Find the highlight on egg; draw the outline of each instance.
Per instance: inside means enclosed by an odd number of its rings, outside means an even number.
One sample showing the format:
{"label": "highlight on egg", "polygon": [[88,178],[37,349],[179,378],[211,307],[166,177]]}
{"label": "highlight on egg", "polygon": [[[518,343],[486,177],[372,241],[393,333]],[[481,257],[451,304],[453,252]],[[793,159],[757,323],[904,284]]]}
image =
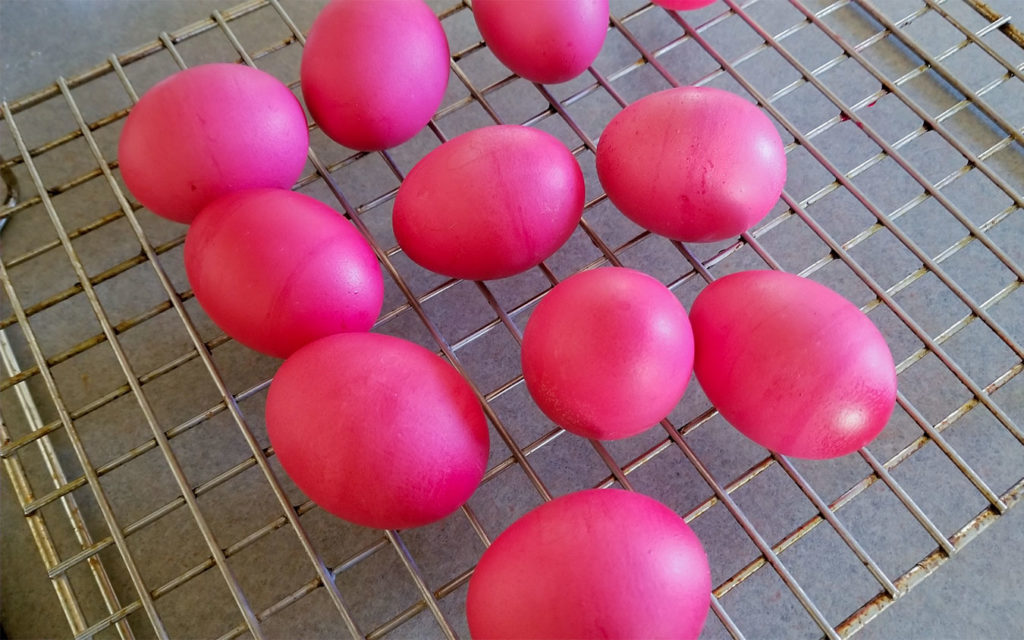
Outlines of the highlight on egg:
{"label": "highlight on egg", "polygon": [[449,364],[428,349],[396,337],[371,333],[343,333],[308,344],[287,359],[275,375],[269,389],[266,406],[267,435],[285,472],[310,499],[335,516],[364,527],[399,529],[422,526],[446,517],[466,501],[481,482],[488,458],[489,434],[483,410],[469,383]]}
{"label": "highlight on egg", "polygon": [[197,217],[186,235],[184,254],[186,272],[198,302],[211,319],[229,335],[249,347],[271,356],[285,358],[303,345],[338,332],[370,330],[379,315],[383,300],[383,278],[374,252],[353,225],[332,208],[305,194],[279,189],[256,189],[226,196],[208,205]]}
{"label": "highlight on egg", "polygon": [[868,444],[885,426],[896,404],[897,377],[892,355],[882,334],[864,313],[836,292],[811,280],[779,271],[743,271],[712,281],[696,298],[689,313],[695,340],[694,372],[704,392],[725,419],[745,435],[767,449],[800,458],[823,459],[846,455]]}
{"label": "highlight on egg", "polygon": [[151,87],[128,113],[119,141],[118,156],[120,171],[128,190],[151,212],[173,221],[189,224],[203,207],[221,196],[253,188],[290,188],[299,177],[305,165],[309,141],[306,118],[300,103],[286,86],[268,73],[240,64],[215,63],[203,65],[180,71]]}
{"label": "highlight on egg", "polygon": [[669,238],[685,242],[715,242],[735,237],[760,221],[778,201],[786,179],[786,160],[783,142],[771,121],[757,106],[732,93],[709,87],[682,87],[661,91],[637,100],[612,118],[599,139],[596,156],[597,176],[613,204],[638,225]]}
{"label": "highlight on egg", "polygon": [[576,435],[598,439],[620,439],[638,434],[665,418],[682,398],[693,368],[693,336],[686,311],[673,293],[658,280],[640,271],[619,267],[607,267],[580,272],[557,284],[539,303],[527,322],[522,341],[522,370],[528,391],[541,410],[556,423]]}
{"label": "highlight on egg", "polygon": [[504,278],[526,271],[552,255],[568,240],[583,214],[584,178],[576,158],[557,138],[540,130],[518,125],[499,125],[475,129],[446,142],[419,160],[401,184],[394,204],[392,221],[396,240],[407,256],[422,267],[450,277],[477,280]]}
{"label": "highlight on egg", "polygon": [[707,558],[698,537],[675,512],[649,496],[617,489],[595,489],[568,494],[537,507],[510,525],[485,552],[470,579],[466,605],[470,635],[479,639],[568,638],[698,638],[710,607],[711,578]]}
{"label": "highlight on egg", "polygon": [[555,2],[548,0],[474,0],[472,5],[473,15],[480,32],[492,53],[506,66],[520,76],[536,83],[561,83],[572,79],[584,72],[596,59],[602,47],[609,25],[609,0],[578,0]]}
{"label": "highlight on egg", "polygon": [[449,48],[444,30],[432,9],[421,0],[331,0],[315,19],[303,50],[300,73],[303,97],[314,120],[331,139],[349,148],[364,151],[382,150],[399,145],[415,136],[428,122],[442,102],[449,78]]}

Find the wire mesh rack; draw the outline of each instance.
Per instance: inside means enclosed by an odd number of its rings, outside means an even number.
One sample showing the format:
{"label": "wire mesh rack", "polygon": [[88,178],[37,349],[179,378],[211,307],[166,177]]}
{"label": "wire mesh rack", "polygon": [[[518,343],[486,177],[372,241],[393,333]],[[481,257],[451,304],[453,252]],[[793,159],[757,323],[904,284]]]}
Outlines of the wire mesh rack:
{"label": "wire mesh rack", "polygon": [[[247,350],[221,333],[198,308],[181,265],[184,228],[143,211],[120,181],[115,147],[124,117],[142,92],[180,67],[234,60],[270,71],[296,91],[303,36],[319,4],[281,0],[251,0],[2,106],[0,166],[10,190],[0,220],[6,227],[0,276],[6,298],[0,314],[0,456],[27,528],[74,637],[469,636],[463,612],[467,581],[483,549],[517,517],[552,496],[590,487],[618,486],[650,494],[676,509],[700,535],[711,560],[714,590],[705,637],[847,637],[934,571],[1021,499],[1024,488],[1024,347],[1024,272],[1024,33],[979,0],[836,1],[828,0],[727,0],[681,15],[638,1],[614,2],[606,46],[587,74],[561,86],[537,86],[508,73],[481,43],[468,2],[433,1],[451,43],[451,79],[443,106],[420,136],[386,153],[357,153],[336,146],[312,125],[308,171],[295,188],[331,204],[369,238],[387,276],[385,307],[374,330],[401,336],[438,351],[464,373],[483,402],[492,430],[492,452],[483,485],[461,510],[439,523],[407,532],[360,529],[329,516],[303,497],[280,470],[265,434],[262,408],[276,361]],[[743,439],[720,418],[694,382],[668,420],[635,438],[598,444],[565,433],[543,418],[526,393],[518,362],[522,327],[536,303],[555,283],[574,272],[608,263],[644,269],[667,284],[687,306],[710,279],[748,267],[785,269],[823,282],[860,306],[884,333],[896,357],[901,392],[891,423],[870,447],[835,461],[803,461],[772,454]],[[718,86],[756,100],[776,124],[786,144],[790,175],[781,201],[762,223],[741,238],[710,245],[682,245],[645,232],[613,209],[595,179],[594,152],[602,127],[626,104],[653,91],[685,84]],[[583,221],[565,247],[538,268],[506,280],[478,283],[447,279],[417,267],[395,245],[389,213],[399,183],[419,158],[455,134],[493,123],[520,123],[544,129],[563,140],[579,160],[589,184]]]}

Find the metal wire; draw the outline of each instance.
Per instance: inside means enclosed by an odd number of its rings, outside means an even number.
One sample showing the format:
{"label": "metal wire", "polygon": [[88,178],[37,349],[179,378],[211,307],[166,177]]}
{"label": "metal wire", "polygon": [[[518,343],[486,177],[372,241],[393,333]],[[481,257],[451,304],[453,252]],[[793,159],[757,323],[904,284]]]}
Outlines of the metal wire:
{"label": "metal wire", "polygon": [[[862,310],[886,309],[920,343],[896,365],[902,380],[931,355],[971,396],[937,421],[902,391],[897,404],[921,434],[885,460],[870,448],[858,452],[868,473],[830,501],[793,460],[767,453],[744,470],[721,478],[691,440],[712,428],[716,413],[707,406],[661,423],[663,433],[639,452],[591,441],[593,486],[633,488],[653,462],[675,455],[706,484],[711,494],[680,515],[694,525],[720,504],[756,550],[756,556],[713,588],[712,610],[719,625],[735,639],[745,636],[734,602],[736,591],[760,571],[772,571],[825,638],[849,637],[1021,500],[1024,476],[1002,493],[944,434],[974,410],[990,413],[1019,446],[1024,446],[1023,407],[995,396],[1024,369],[1022,334],[996,317],[1024,280],[1024,269],[1012,258],[1019,246],[1003,246],[991,233],[1024,213],[1016,176],[1005,174],[1006,154],[1021,159],[1024,131],[989,98],[1001,87],[1024,83],[1024,65],[1010,60],[1003,45],[1019,34],[1010,19],[973,0],[931,0],[897,20],[867,1],[838,0],[814,11],[800,0],[787,1],[799,21],[774,33],[755,16],[770,0],[724,1],[693,25],[689,16],[646,5],[612,15],[608,34],[629,45],[612,70],[597,64],[565,94],[534,84],[537,111],[516,123],[567,130],[573,152],[585,167],[592,162],[597,142],[574,112],[590,100],[607,99],[621,109],[628,104],[623,87],[647,72],[665,87],[687,84],[671,72],[668,58],[694,44],[716,65],[711,72],[688,83],[703,85],[728,81],[759,103],[791,139],[786,152],[805,152],[827,177],[801,199],[787,189],[774,216],[712,255],[675,242],[669,244],[681,264],[666,282],[679,296],[706,283],[745,255],[769,268],[783,268],[768,245],[793,220],[820,242],[821,253],[801,270],[801,276],[822,276],[833,263],[844,266],[871,295]],[[12,393],[24,416],[0,415],[0,454],[72,633],[82,639],[113,629],[122,638],[171,635],[156,604],[215,569],[233,602],[234,617],[223,620],[222,638],[269,635],[264,627],[324,592],[330,605],[317,608],[320,628],[366,638],[408,634],[424,613],[443,636],[455,638],[466,628],[459,603],[473,568],[450,565],[441,579],[425,569],[418,532],[382,531],[329,564],[304,521],[319,509],[307,500],[295,504],[271,468],[273,450],[259,444],[258,417],[242,406],[265,395],[268,379],[232,393],[215,355],[233,342],[222,334],[205,339],[186,304],[194,296],[189,288],[179,290],[163,264],[184,242],[181,235],[153,244],[140,220],[139,208],[117,182],[117,161],[104,156],[96,135],[121,122],[131,108],[121,108],[89,122],[73,91],[113,74],[133,105],[139,98],[129,74],[134,64],[165,53],[179,69],[189,66],[178,47],[201,38],[223,37],[240,63],[255,66],[306,43],[303,32],[278,0],[253,0],[172,33],[1,108],[16,154],[0,161],[5,183],[13,185],[16,171],[35,191],[23,198],[14,190],[0,213],[0,225],[42,209],[57,236],[0,261],[0,278],[12,312],[0,320],[0,352],[5,366],[0,393]],[[481,377],[472,351],[491,340],[521,341],[521,322],[541,297],[563,278],[557,255],[537,269],[538,284],[510,304],[500,283],[472,283],[489,316],[474,328],[450,335],[433,309],[466,287],[449,278],[425,288],[414,285],[399,248],[382,237],[373,219],[386,214],[397,188],[389,185],[357,202],[346,193],[343,176],[373,160],[398,183],[405,177],[400,152],[354,153],[328,163],[315,143],[309,157],[313,172],[299,179],[297,189],[319,187],[369,241],[400,299],[385,309],[375,328],[387,332],[411,316],[436,349],[469,380],[508,456],[492,459],[481,490],[523,478],[518,500],[527,505],[551,499],[565,480],[540,464],[543,454],[573,438],[549,423],[541,433],[525,439],[500,407],[524,389],[518,370],[498,382]],[[840,615],[825,610],[792,569],[792,555],[823,522],[873,579],[876,594]],[[843,511],[879,481],[936,546],[898,575],[886,569],[846,520]],[[893,472],[932,442],[987,506],[950,533],[944,531]],[[183,509],[199,531],[208,556],[157,587],[146,582],[128,539]],[[488,83],[475,82],[472,66],[490,55],[478,40],[451,54],[451,74],[463,94],[448,101],[428,125],[433,147],[449,138],[448,123],[475,109],[489,123],[506,123],[498,100],[524,82],[507,73]],[[315,576],[256,606],[231,559],[251,553],[286,528],[302,550],[291,560],[309,566]],[[273,496],[278,512],[226,546],[215,533],[198,501],[223,486],[236,486],[250,469]],[[143,458],[158,450],[179,495],[125,524],[105,493],[102,479]],[[223,414],[229,417],[249,454],[199,484],[190,484],[171,443]],[[79,422],[124,397],[135,400],[151,436],[99,464],[93,462],[80,434]],[[736,498],[773,469],[794,485],[814,513],[773,540]],[[174,425],[159,420],[143,388],[192,364],[200,365],[219,400]],[[66,405],[53,370],[108,344],[123,382],[78,407]],[[597,220],[608,199],[599,193],[588,200],[578,234],[594,252],[571,270],[626,263],[657,240],[641,230],[615,240]],[[171,312],[188,335],[188,350],[146,371],[136,370],[124,350],[122,335]],[[102,330],[56,353],[46,353],[32,324],[45,312],[71,300],[85,300]],[[115,323],[96,289],[147,263],[165,300]],[[948,346],[972,326],[984,326],[1013,357],[1013,364],[990,381],[976,380]],[[367,599],[346,578],[387,557],[398,563],[389,583],[408,585],[414,594],[384,616],[367,616],[357,603]],[[935,278],[967,311],[935,334],[898,299],[924,278]],[[140,246],[140,253],[90,275],[77,251],[76,242],[122,221]],[[1012,280],[980,302],[945,264],[972,245],[988,252]],[[883,286],[853,254],[879,234],[893,237],[919,265]],[[1012,203],[979,224],[944,191],[973,172],[982,175]],[[937,253],[924,249],[901,224],[927,202],[935,202],[960,228],[959,238]],[[850,194],[872,221],[847,239],[835,238],[810,209],[838,190]],[[73,285],[38,299],[22,290],[18,275],[52,252],[62,252],[76,276]],[[50,100],[60,101],[73,115],[73,128],[63,135],[30,147],[17,119]],[[71,229],[63,219],[60,204],[97,179],[116,197],[117,209]],[[921,191],[888,211],[859,179],[888,159]],[[856,126],[879,150],[844,172],[822,140],[845,122]],[[960,167],[935,181],[906,150],[931,131],[960,156]],[[893,141],[865,117],[870,107],[886,96],[900,101],[922,124]],[[1002,75],[973,90],[946,63],[970,46],[999,66]],[[94,169],[49,185],[38,161],[83,143]],[[877,81],[879,89],[849,104],[824,79],[847,61]],[[744,66],[769,51],[800,77],[771,93],[763,92]],[[910,26],[927,16],[942,19],[961,39],[932,55],[911,34]],[[798,126],[786,98],[810,88],[836,112],[809,128]],[[278,22],[288,35],[250,53],[234,30],[240,20]],[[840,52],[812,69],[787,44],[811,32],[824,35]],[[943,82],[958,100],[937,114],[922,105],[906,87],[921,79]],[[980,152],[949,124],[959,113],[985,119],[999,139]],[[479,513],[472,500],[448,520],[461,522],[484,548],[502,528]],[[868,58],[882,43],[899,44],[912,70],[893,78]],[[724,28],[756,35],[757,44],[738,54],[724,54],[712,39]],[[75,503],[78,490],[88,490],[108,534],[100,536]],[[839,34],[843,10],[871,27],[871,34],[854,43]],[[75,536],[69,553],[46,511],[59,502]],[[665,43],[645,42],[642,25],[656,18],[680,34]],[[32,442],[49,470],[52,486],[37,483],[22,461],[32,455]],[[87,566],[102,607],[83,606],[90,596],[71,574]],[[459,2],[439,13],[445,27],[469,16],[470,2]],[[81,474],[64,470],[56,436],[65,436]],[[35,403],[41,391],[54,416],[46,423]],[[963,8],[978,11],[986,24],[970,29]],[[5,330],[24,339],[12,345]],[[18,348],[32,360],[21,366]]]}

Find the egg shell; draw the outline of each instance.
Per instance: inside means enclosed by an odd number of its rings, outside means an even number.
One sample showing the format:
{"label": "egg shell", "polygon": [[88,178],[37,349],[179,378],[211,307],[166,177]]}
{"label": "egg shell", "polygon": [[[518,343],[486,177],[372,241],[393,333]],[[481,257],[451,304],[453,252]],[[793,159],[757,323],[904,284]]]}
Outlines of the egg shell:
{"label": "egg shell", "polygon": [[483,411],[469,384],[451,365],[423,347],[395,337],[370,333],[350,333],[331,336],[307,345],[288,358],[273,378],[266,403],[267,433],[284,470],[313,501],[340,518],[366,527],[399,529],[424,525],[449,515],[468,499],[482,479],[488,457],[489,435]]}
{"label": "egg shell", "polygon": [[584,72],[593,62],[601,50],[609,24],[609,0],[578,0],[566,1],[536,0],[474,0],[472,7],[474,19],[487,45],[498,59],[510,69],[524,78],[539,83],[558,83],[568,81]]}
{"label": "egg shell", "polygon": [[393,228],[399,245],[413,261],[430,270],[452,277],[476,280],[497,279],[521,273],[551,256],[570,236],[581,218],[584,200],[584,178],[574,155],[557,139],[544,131],[516,125],[498,125],[472,130],[440,145],[417,163],[400,186],[393,209]]}
{"label": "egg shell", "polygon": [[332,0],[319,14],[311,27],[303,52],[300,71],[302,94],[313,118],[330,138],[349,148],[366,151],[388,149],[409,140],[426,125],[441,104],[449,77],[449,48],[443,28],[432,10],[421,0]]}
{"label": "egg shell", "polygon": [[701,8],[712,4],[716,0],[651,0],[655,4],[669,9],[678,10],[691,10]]}
{"label": "egg shell", "polygon": [[121,174],[130,192],[151,212],[174,221],[188,224],[205,205],[226,194],[259,187],[289,188],[299,177],[305,165],[309,139],[306,117],[297,99],[284,84],[265,72],[244,65],[220,63],[197,66],[177,73],[160,82],[144,94],[126,118],[119,142],[118,157]]}
{"label": "egg shell", "polygon": [[471,578],[467,598],[467,617],[472,638],[698,638],[709,608],[711,583],[707,559],[699,539],[678,515],[666,506],[648,496],[616,489],[598,489],[569,494],[535,508],[508,527],[484,553]]}
{"label": "egg shell", "polygon": [[229,195],[208,205],[198,216],[186,235],[184,254],[187,275],[200,305],[215,323],[236,340],[267,355],[284,358],[310,341],[343,331],[368,331],[376,320],[383,302],[383,282],[379,264],[371,248],[350,223],[328,206],[308,196],[287,190],[261,189]]}
{"label": "egg shell", "polygon": [[712,282],[697,297],[689,313],[696,343],[694,369],[701,387],[726,420],[752,440],[773,451],[802,458],[822,459],[842,456],[865,446],[884,428],[896,402],[897,378],[891,353],[880,331],[857,307],[827,287],[799,276],[777,271],[747,271],[729,275]]}
{"label": "egg shell", "polygon": [[664,419],[682,398],[691,374],[694,350],[693,337],[685,309],[671,291],[653,277],[628,268],[606,267],[577,273],[556,285],[539,303],[527,323],[522,341],[522,367],[526,385],[533,399],[548,417],[571,432],[592,439],[618,439],[635,435]]}
{"label": "egg shell", "polygon": [[630,219],[653,232],[684,242],[713,242],[735,237],[761,220],[778,201],[786,178],[786,162],[783,144],[771,121],[755,106],[733,93],[709,87],[683,87],[658,92],[638,100],[612,118],[602,134],[597,149],[596,166],[599,179],[611,201]]}

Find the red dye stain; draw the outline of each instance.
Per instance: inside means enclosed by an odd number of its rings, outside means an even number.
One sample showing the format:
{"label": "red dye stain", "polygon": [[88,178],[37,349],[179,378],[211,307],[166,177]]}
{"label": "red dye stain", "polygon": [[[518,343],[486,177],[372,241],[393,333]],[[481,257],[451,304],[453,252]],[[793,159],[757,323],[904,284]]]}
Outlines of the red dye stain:
{"label": "red dye stain", "polygon": [[[840,113],[840,120],[841,122],[850,120],[850,117],[844,113]],[[875,106],[877,102],[877,98],[876,100],[871,102],[864,107],[869,108]],[[863,125],[859,122],[855,122],[857,127],[863,129]]]}

